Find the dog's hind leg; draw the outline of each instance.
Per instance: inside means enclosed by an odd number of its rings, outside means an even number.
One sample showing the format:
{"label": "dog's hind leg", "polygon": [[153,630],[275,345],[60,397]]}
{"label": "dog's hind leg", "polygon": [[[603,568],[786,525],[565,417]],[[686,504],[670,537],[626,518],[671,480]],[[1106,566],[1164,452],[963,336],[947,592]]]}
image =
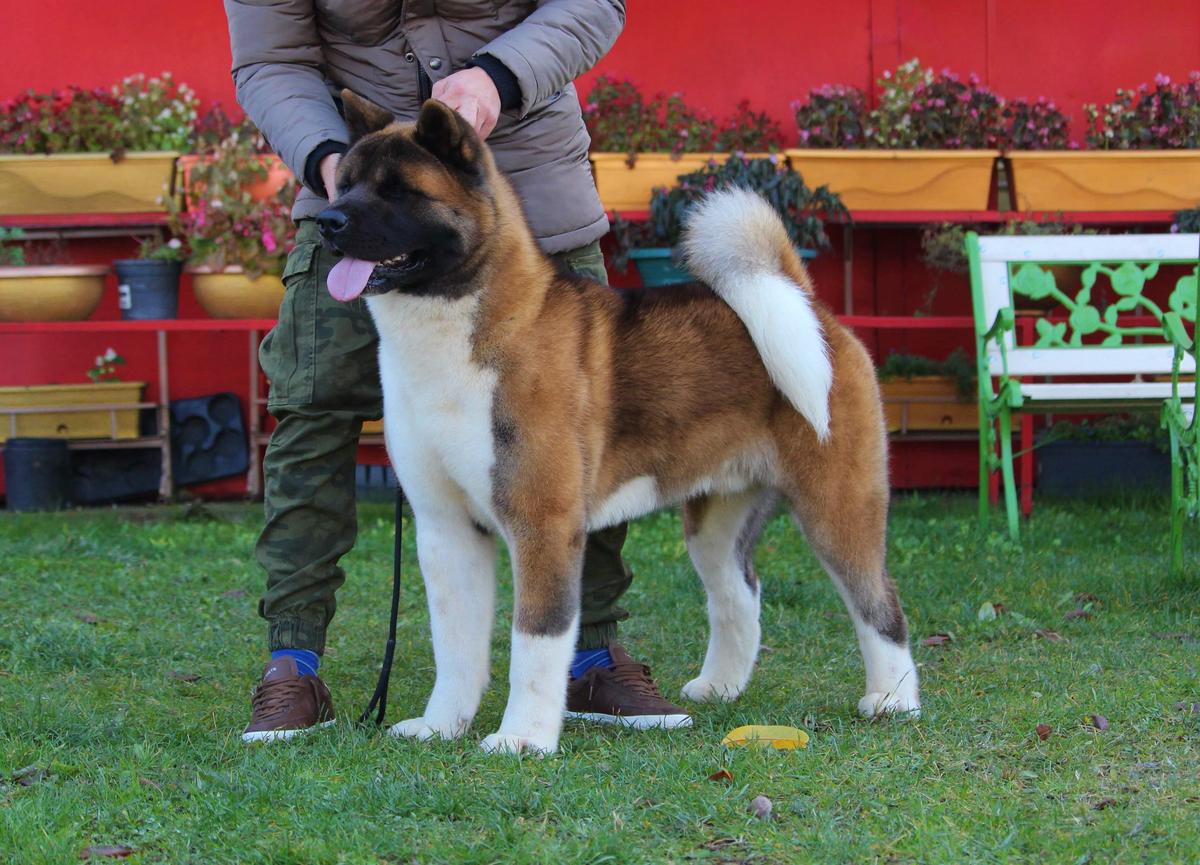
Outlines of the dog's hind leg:
{"label": "dog's hind leg", "polygon": [[773,512],[778,497],[774,492],[759,489],[728,496],[715,495],[691,501],[685,507],[684,516],[686,540],[689,554],[706,590],[710,632],[707,652],[700,674],[681,688],[683,697],[697,701],[734,700],[743,692],[751,675],[760,645],[760,588],[752,559],[753,549],[766,521]]}
{"label": "dog's hind leg", "polygon": [[858,713],[869,718],[882,713],[917,713],[919,709],[918,675],[909,650],[907,625],[894,584],[885,567],[887,490],[875,491],[849,483],[838,483],[838,490],[811,491],[793,500],[795,516],[812,547],[845,602],[854,625],[865,664],[866,692],[858,704]]}
{"label": "dog's hind leg", "polygon": [[420,739],[460,737],[469,728],[488,682],[491,625],[494,617],[495,572],[495,549],[491,536],[474,524],[464,508],[456,504],[455,496],[446,490],[443,498],[433,499],[408,489],[414,508],[419,562],[426,589],[437,678],[423,716],[399,722],[389,730],[394,735]]}
{"label": "dog's hind leg", "polygon": [[583,551],[585,536],[583,514],[573,515],[569,507],[555,502],[544,494],[543,517],[534,521],[517,520],[510,543],[513,563],[514,601],[509,699],[498,731],[482,741],[484,750],[503,753],[528,752],[546,754],[556,751],[564,716],[569,665],[574,653],[578,629]]}

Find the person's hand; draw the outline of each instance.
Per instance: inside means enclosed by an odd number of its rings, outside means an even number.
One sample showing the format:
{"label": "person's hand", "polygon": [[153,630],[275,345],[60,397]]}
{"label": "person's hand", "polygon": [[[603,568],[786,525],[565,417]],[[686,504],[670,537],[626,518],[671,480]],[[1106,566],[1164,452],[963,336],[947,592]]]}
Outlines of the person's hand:
{"label": "person's hand", "polygon": [[432,88],[432,96],[456,111],[473,127],[480,137],[486,139],[497,123],[501,107],[500,96],[490,76],[483,69],[472,67],[458,71],[435,83]]}
{"label": "person's hand", "polygon": [[319,167],[319,172],[329,200],[333,202],[337,196],[335,178],[336,180],[336,171],[342,154],[338,153],[332,153],[322,158]]}

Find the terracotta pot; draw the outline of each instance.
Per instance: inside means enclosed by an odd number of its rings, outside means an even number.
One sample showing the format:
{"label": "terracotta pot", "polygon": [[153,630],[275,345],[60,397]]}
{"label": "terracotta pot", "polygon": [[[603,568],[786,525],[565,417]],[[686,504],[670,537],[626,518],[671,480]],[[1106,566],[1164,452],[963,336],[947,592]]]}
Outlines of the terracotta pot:
{"label": "terracotta pot", "polygon": [[849,210],[986,210],[988,203],[992,173],[999,151],[985,150],[860,150],[790,149],[785,152],[791,167],[800,173],[807,186],[814,188],[824,185],[839,196]]}
{"label": "terracotta pot", "polygon": [[[133,439],[138,437],[138,409],[55,412],[56,408],[85,405],[108,405],[140,403],[145,382],[100,382],[78,384],[0,387],[0,442],[14,434],[18,437],[101,438]],[[47,411],[16,415],[5,415],[2,408],[25,408],[45,407]]]}
{"label": "terracotta pot", "polygon": [[[590,153],[595,183],[606,211],[648,211],[652,193],[655,187],[669,187],[675,185],[678,176],[700,170],[711,160],[722,162],[731,157],[730,153],[690,153],[675,157],[667,153],[638,153],[631,167],[627,153]],[[770,155],[765,153],[746,153],[746,159],[764,158]]]}
{"label": "terracotta pot", "polygon": [[1017,209],[1024,211],[1099,211],[1176,210],[1195,207],[1200,198],[1200,151],[1192,150],[1156,151],[1057,151],[1013,152],[1006,154],[1012,165]]}
{"label": "terracotta pot", "polygon": [[[256,161],[267,168],[267,176],[264,180],[245,186],[254,201],[262,201],[274,197],[292,178],[292,173],[278,156],[268,154],[255,157]],[[198,192],[191,183],[191,172],[197,164],[211,160],[207,156],[192,154],[180,156],[178,161],[180,178],[179,186],[183,192],[185,208],[191,209],[191,199],[194,192]]]}
{"label": "terracotta pot", "polygon": [[105,278],[110,269],[104,265],[86,265],[82,266],[42,266],[0,267],[0,321],[62,321],[87,319],[95,310],[101,300]]}
{"label": "terracotta pot", "polygon": [[176,152],[127,153],[119,162],[113,162],[107,154],[0,155],[0,212],[7,214],[118,213],[163,211],[165,198],[171,194]]}
{"label": "terracotta pot", "polygon": [[910,379],[895,379],[879,383],[889,432],[971,430],[978,429],[978,408],[974,400],[961,398],[955,380],[945,376],[915,376]]}
{"label": "terracotta pot", "polygon": [[285,288],[279,276],[265,273],[254,280],[248,277],[240,267],[230,267],[220,271],[203,268],[189,269],[196,298],[199,303],[211,317],[223,319],[276,319]]}

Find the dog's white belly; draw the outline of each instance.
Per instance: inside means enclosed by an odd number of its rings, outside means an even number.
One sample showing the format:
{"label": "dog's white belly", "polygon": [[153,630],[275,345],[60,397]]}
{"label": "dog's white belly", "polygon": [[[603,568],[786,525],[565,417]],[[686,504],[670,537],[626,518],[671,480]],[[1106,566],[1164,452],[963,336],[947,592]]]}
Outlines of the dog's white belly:
{"label": "dog's white belly", "polygon": [[473,361],[470,340],[477,299],[470,297],[454,301],[390,294],[367,299],[380,335],[380,368],[389,455],[401,478],[442,474],[461,490],[473,520],[489,529],[496,529],[492,492],[492,470],[496,459],[492,431],[492,411],[498,373]]}

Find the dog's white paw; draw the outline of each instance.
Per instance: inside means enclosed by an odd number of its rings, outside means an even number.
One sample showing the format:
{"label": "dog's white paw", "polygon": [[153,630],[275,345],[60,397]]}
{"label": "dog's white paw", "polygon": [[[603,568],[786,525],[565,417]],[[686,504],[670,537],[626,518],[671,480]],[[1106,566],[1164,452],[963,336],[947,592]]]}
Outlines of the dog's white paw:
{"label": "dog's white paw", "polygon": [[517,755],[522,754],[528,754],[541,757],[552,754],[556,751],[556,743],[545,742],[534,738],[508,734],[495,733],[485,737],[481,743],[481,748],[489,753]]}
{"label": "dog's white paw", "polygon": [[702,677],[697,677],[683,686],[681,690],[682,696],[686,699],[697,702],[715,702],[720,701],[731,702],[737,699],[744,689],[732,683],[715,682]]}
{"label": "dog's white paw", "polygon": [[870,692],[863,696],[858,703],[858,712],[863,717],[869,719],[886,714],[910,717],[918,717],[920,713],[920,705],[918,695],[910,689],[901,688],[890,692]]}
{"label": "dog's white paw", "polygon": [[436,738],[448,740],[458,738],[465,731],[465,726],[460,724],[452,725],[445,725],[431,724],[423,717],[404,720],[394,725],[388,729],[388,733],[393,736],[424,741]]}

